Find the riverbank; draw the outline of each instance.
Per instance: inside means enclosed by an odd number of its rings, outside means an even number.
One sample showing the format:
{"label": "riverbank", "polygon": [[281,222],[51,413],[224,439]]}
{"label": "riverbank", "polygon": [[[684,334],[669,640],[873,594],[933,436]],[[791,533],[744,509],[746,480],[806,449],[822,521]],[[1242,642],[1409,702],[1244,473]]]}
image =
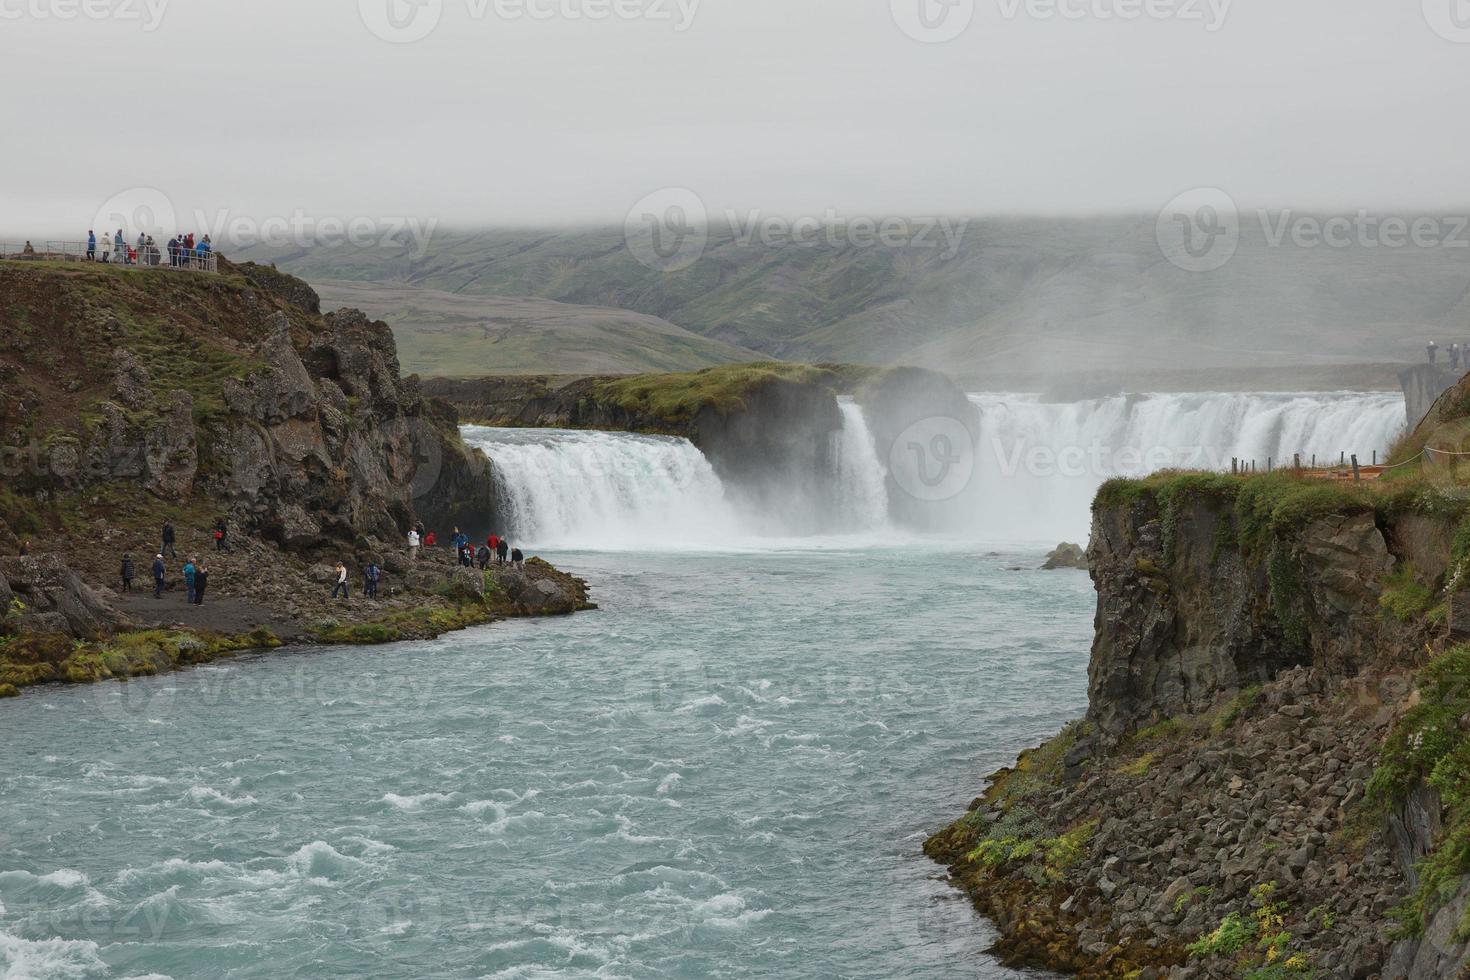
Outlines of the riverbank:
{"label": "riverbank", "polygon": [[[329,598],[334,576],[332,567],[284,568],[278,560],[272,575],[221,581],[226,567],[235,573],[250,566],[253,548],[249,545],[209,561],[212,581],[222,583],[217,595],[213,583],[203,605],[187,604],[182,583],[173,581],[160,599],[150,590],[120,594],[56,573],[61,567],[54,556],[5,560],[12,574],[44,570],[54,584],[10,600],[11,613],[0,626],[0,697],[14,696],[30,685],[125,680],[190,667],[242,652],[308,645],[379,645],[405,640],[427,640],[455,631],[517,617],[556,616],[594,609],[586,582],[533,557],[522,570],[492,565],[487,571],[461,568],[446,549],[431,550],[414,563],[387,558],[378,598],[365,599],[355,578],[349,600]],[[79,638],[64,630],[25,628],[21,620],[34,615],[28,602],[55,608],[84,608],[97,625],[90,638]]]}

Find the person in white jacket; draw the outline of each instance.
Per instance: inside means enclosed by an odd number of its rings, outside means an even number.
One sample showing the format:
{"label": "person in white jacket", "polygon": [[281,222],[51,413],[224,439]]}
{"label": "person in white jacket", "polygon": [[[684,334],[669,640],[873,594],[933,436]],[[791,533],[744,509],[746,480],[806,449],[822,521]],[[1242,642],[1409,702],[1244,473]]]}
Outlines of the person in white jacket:
{"label": "person in white jacket", "polygon": [[417,559],[421,542],[420,535],[416,529],[410,529],[407,536],[408,540],[408,546],[411,559]]}
{"label": "person in white jacket", "polygon": [[333,599],[337,598],[339,592],[344,600],[349,599],[349,591],[348,572],[346,567],[343,563],[339,562],[335,565],[336,575],[336,582],[332,594]]}

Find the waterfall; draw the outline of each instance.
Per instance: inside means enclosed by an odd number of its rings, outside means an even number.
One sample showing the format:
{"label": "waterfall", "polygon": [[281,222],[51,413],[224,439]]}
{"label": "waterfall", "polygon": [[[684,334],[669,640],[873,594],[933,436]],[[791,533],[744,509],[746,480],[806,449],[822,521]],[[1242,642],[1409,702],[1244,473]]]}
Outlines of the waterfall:
{"label": "waterfall", "polygon": [[588,431],[501,429],[466,425],[463,431],[466,442],[485,451],[492,461],[504,527],[496,530],[530,546],[618,550],[627,549],[716,547],[736,539],[740,527],[709,461],[686,439]]}
{"label": "waterfall", "polygon": [[[1293,453],[1335,462],[1344,451],[1368,462],[1375,450],[1382,456],[1404,425],[1403,397],[1394,393],[1251,394],[1199,393],[1118,396],[1072,403],[1045,403],[1034,395],[982,394],[970,396],[981,412],[981,433],[969,482],[953,499],[919,502],[935,509],[923,528],[952,541],[1050,543],[1087,539],[1092,496],[1105,479],[1179,467],[1229,471],[1232,457],[1289,466]],[[726,486],[701,451],[685,439],[602,432],[465,427],[464,436],[494,462],[502,534],[535,548],[632,549],[711,549],[889,542],[904,538],[891,524],[885,447],[877,446],[863,410],[849,398],[840,401],[843,421],[816,472],[776,474],[775,492],[751,495],[744,486]]]}
{"label": "waterfall", "polygon": [[889,506],[884,467],[878,457],[875,442],[862,408],[852,400],[844,398],[839,401],[845,425],[836,436],[835,456],[837,483],[835,488],[840,526],[860,531],[880,530],[889,522]]}
{"label": "waterfall", "polygon": [[967,530],[983,539],[1084,540],[1088,532],[1090,500],[1100,484],[1113,476],[1136,476],[1168,468],[1193,468],[1229,471],[1232,458],[1289,467],[1294,453],[1301,453],[1304,463],[1337,461],[1341,453],[1356,454],[1366,464],[1376,450],[1380,459],[1404,427],[1404,403],[1400,393],[1209,393],[1118,396],[1073,403],[1045,403],[1030,395],[987,394],[970,396],[982,411],[982,424],[974,482],[975,521]]}

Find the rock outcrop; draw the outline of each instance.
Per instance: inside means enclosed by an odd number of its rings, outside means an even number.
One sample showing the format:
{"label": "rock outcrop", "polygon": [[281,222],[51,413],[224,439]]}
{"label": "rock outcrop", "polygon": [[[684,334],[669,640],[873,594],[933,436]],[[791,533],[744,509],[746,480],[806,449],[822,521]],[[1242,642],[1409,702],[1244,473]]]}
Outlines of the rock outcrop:
{"label": "rock outcrop", "polygon": [[28,632],[61,634],[79,638],[96,638],[111,633],[124,619],[107,601],[101,592],[84,583],[78,575],[53,555],[34,556],[0,558],[0,618],[7,618],[15,629]]}
{"label": "rock outcrop", "polygon": [[327,315],[323,332],[310,335],[303,355],[291,318],[283,311],[270,316],[255,356],[265,366],[239,381],[226,381],[223,398],[233,413],[221,427],[231,469],[220,490],[236,515],[286,547],[310,548],[328,539],[395,541],[417,516],[437,526],[459,525],[478,530],[489,527],[494,504],[488,459],[465,448],[458,438],[453,410],[426,402],[414,379],[400,380],[395,344],[387,324],[371,322],[356,310]]}
{"label": "rock outcrop", "polygon": [[1004,934],[997,948],[1008,963],[1074,971],[1085,977],[1370,976],[1427,978],[1459,975],[1470,961],[1463,922],[1470,900],[1464,802],[1443,798],[1426,774],[1465,734],[1470,652],[1444,651],[1443,602],[1453,543],[1470,521],[1458,498],[1425,488],[1379,493],[1278,475],[1236,479],[1205,474],[1165,474],[1146,481],[1117,481],[1099,493],[1088,552],[1098,596],[1087,716],[998,774],[966,815],[928,841],[925,852],[942,862]]}
{"label": "rock outcrop", "polygon": [[1074,543],[1068,543],[1064,542],[1047,555],[1042,566],[1043,570],[1054,570],[1065,569],[1088,570],[1090,566],[1086,551],[1083,547]]}
{"label": "rock outcrop", "polygon": [[1405,646],[1405,638],[1381,615],[1380,602],[1384,580],[1397,562],[1371,510],[1323,515],[1270,542],[1262,553],[1251,553],[1238,541],[1232,500],[1200,495],[1177,502],[1170,511],[1153,496],[1127,504],[1097,506],[1088,556],[1098,593],[1096,632],[1089,668],[1089,717],[1104,738],[1115,739],[1136,726],[1208,707],[1220,697],[1266,681],[1294,665],[1316,665],[1336,677],[1350,677],[1368,663],[1383,660],[1383,651]]}

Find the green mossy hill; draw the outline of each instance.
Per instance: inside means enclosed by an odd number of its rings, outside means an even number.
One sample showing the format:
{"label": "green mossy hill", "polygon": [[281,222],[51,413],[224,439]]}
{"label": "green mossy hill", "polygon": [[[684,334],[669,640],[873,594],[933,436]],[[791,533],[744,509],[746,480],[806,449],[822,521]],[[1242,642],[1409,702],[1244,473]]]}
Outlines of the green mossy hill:
{"label": "green mossy hill", "polygon": [[751,395],[776,382],[817,385],[841,393],[849,392],[859,383],[877,373],[879,369],[854,366],[758,362],[709,368],[693,373],[651,374],[606,381],[594,388],[595,395],[629,412],[658,418],[671,423],[687,423],[707,408],[721,415],[729,415],[744,410]]}

